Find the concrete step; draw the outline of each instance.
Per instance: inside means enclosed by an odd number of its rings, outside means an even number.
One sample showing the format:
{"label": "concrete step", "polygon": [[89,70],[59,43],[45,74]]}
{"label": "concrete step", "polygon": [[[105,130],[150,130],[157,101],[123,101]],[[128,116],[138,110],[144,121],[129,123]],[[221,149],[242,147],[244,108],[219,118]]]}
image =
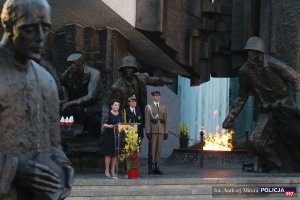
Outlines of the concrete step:
{"label": "concrete step", "polygon": [[[220,187],[224,186],[229,187],[243,186],[248,187],[273,187],[278,186],[282,187],[287,186],[287,187],[296,186],[298,191],[300,191],[300,177],[240,177],[238,178],[164,178],[142,179],[135,180],[121,179],[114,180],[104,179],[96,179],[90,178],[76,179],[71,195],[66,200],[127,200],[153,200],[151,199],[160,200],[168,200],[173,199],[178,200],[221,199],[233,199],[233,196],[219,196],[217,197],[212,195],[212,190],[213,186]],[[243,194],[239,196],[234,196],[237,199],[273,199],[282,199],[284,198],[283,194],[276,194],[279,196],[262,196],[262,198],[252,197],[251,198],[247,195]]]}

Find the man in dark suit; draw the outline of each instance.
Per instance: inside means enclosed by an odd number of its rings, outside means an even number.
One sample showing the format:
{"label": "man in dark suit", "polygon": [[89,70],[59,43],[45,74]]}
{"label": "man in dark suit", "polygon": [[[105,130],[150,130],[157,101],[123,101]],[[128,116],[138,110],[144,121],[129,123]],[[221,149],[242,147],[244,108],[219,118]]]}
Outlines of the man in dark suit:
{"label": "man in dark suit", "polygon": [[137,106],[137,100],[135,96],[135,95],[132,96],[128,98],[129,107],[127,108],[126,109],[126,114],[127,122],[132,123],[140,123],[142,124],[138,125],[138,135],[141,141],[143,141],[142,140],[144,136],[143,128],[144,128],[143,118],[140,110]]}

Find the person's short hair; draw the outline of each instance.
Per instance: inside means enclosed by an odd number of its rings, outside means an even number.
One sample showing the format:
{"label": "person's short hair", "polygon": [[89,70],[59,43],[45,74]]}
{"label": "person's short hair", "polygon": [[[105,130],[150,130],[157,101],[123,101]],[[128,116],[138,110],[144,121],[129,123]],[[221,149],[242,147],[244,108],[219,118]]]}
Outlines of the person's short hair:
{"label": "person's short hair", "polygon": [[[6,0],[6,1],[3,6],[1,14],[1,21],[2,25],[5,30],[11,30],[14,25],[19,18],[21,18],[24,13],[24,10],[21,8],[24,7],[29,1],[27,0]],[[50,7],[47,0],[40,0],[46,2],[50,10]]]}
{"label": "person's short hair", "polygon": [[151,95],[154,96],[159,95],[160,97],[160,92],[158,91],[155,91],[151,92]]}
{"label": "person's short hair", "polygon": [[109,103],[111,107],[115,102],[119,102],[117,103],[121,104],[121,101],[118,99],[112,99]]}

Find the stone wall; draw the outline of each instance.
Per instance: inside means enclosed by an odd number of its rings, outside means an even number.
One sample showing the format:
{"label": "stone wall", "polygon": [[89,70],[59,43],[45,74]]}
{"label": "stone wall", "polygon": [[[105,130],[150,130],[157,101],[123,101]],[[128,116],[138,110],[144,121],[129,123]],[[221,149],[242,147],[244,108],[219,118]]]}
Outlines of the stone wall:
{"label": "stone wall", "polygon": [[112,29],[104,29],[100,30],[89,27],[83,27],[79,25],[74,24],[70,25],[67,25],[55,33],[54,34],[54,44],[52,48],[53,57],[52,64],[62,72],[66,69],[69,63],[67,63],[66,59],[71,53],[76,52],[83,52],[86,63],[91,66],[94,67],[100,71],[103,85],[103,90],[105,94],[114,81],[119,77],[118,69],[121,58],[126,55],[130,54],[127,49],[128,45],[128,42],[126,38],[116,30]]}
{"label": "stone wall", "polygon": [[300,72],[300,50],[299,46],[300,38],[300,15],[299,11],[300,5],[300,1],[296,0],[281,1],[279,0],[262,0],[261,12],[261,16],[260,20],[261,24],[260,29],[260,34],[266,42],[267,46],[267,51],[273,54],[277,58],[285,62],[293,67]]}
{"label": "stone wall", "polygon": [[230,50],[231,38],[231,0],[224,1],[219,0],[214,3],[208,0],[166,0],[162,1],[152,0],[142,0],[137,2],[137,18],[136,27],[141,30],[145,35],[162,48],[175,60],[181,64],[190,75],[192,85],[198,85],[209,80],[210,76],[219,77],[227,77],[232,76],[231,54]]}

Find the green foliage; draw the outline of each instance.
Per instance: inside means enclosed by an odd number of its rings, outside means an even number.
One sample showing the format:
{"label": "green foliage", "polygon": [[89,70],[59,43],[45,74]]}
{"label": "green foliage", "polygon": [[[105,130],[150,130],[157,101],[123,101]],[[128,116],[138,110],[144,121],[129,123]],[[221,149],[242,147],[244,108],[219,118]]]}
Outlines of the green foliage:
{"label": "green foliage", "polygon": [[200,145],[201,147],[200,142],[195,142],[189,147],[193,149],[197,149],[201,148]]}
{"label": "green foliage", "polygon": [[120,160],[122,161],[126,160],[128,170],[139,169],[140,165],[139,146],[140,141],[137,134],[135,129],[132,127],[126,128],[128,129],[123,130],[126,136],[125,137],[125,146],[121,155],[120,156]]}
{"label": "green foliage", "polygon": [[186,124],[182,124],[180,127],[179,132],[180,133],[179,138],[180,148],[187,148],[189,143],[189,137],[190,137],[189,133],[189,129],[187,125]]}

